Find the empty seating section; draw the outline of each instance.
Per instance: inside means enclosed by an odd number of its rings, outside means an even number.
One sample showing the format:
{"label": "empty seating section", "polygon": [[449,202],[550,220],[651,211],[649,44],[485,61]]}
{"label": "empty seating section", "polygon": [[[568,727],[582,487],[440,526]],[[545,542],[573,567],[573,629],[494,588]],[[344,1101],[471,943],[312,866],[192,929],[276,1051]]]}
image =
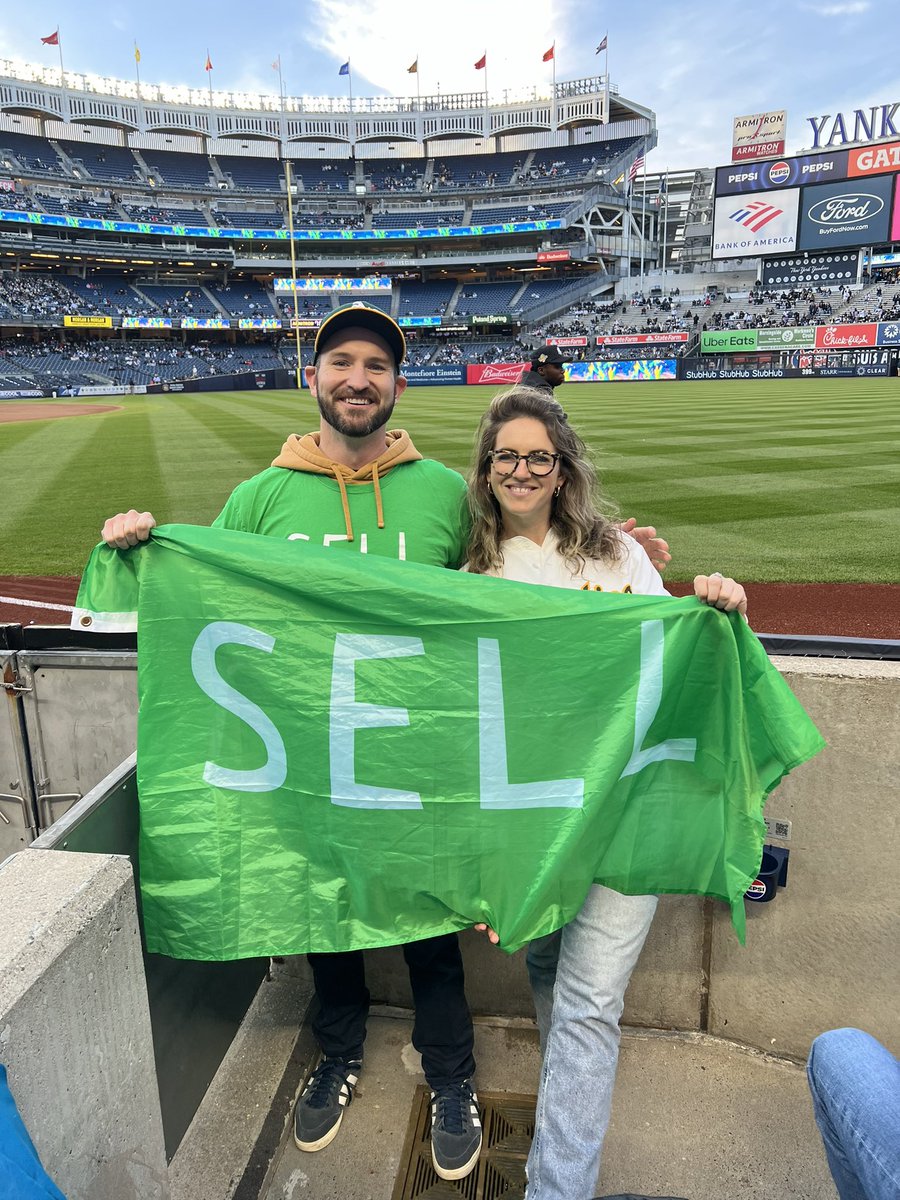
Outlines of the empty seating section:
{"label": "empty seating section", "polygon": [[293,176],[299,176],[303,184],[303,192],[337,192],[349,194],[351,180],[355,175],[355,166],[347,161],[306,161],[298,160],[291,163]]}
{"label": "empty seating section", "polygon": [[158,186],[160,180],[173,187],[194,188],[206,189],[216,185],[214,180],[210,184],[211,166],[205,155],[167,151],[142,150],[141,154]]}
{"label": "empty seating section", "polygon": [[377,229],[409,229],[449,226],[461,224],[464,210],[460,209],[445,210],[440,208],[421,211],[402,210],[385,213],[377,213],[372,215],[372,228]]}
{"label": "empty seating section", "polygon": [[38,137],[0,130],[0,157],[4,157],[7,151],[12,153],[27,170],[33,173],[46,173],[62,176],[68,173],[48,140]]}
{"label": "empty seating section", "polygon": [[182,285],[164,285],[145,283],[138,283],[139,290],[159,307],[163,315],[172,316],[216,317],[222,315],[212,302],[196,287],[186,287]]}
{"label": "empty seating section", "polygon": [[121,220],[121,215],[116,206],[98,201],[94,199],[87,199],[73,195],[60,197],[53,195],[46,195],[36,191],[35,194],[40,205],[46,212],[59,215],[87,217],[98,219]]}
{"label": "empty seating section", "polygon": [[515,282],[472,284],[464,287],[454,310],[454,315],[495,315],[504,314],[509,311],[514,297],[523,285],[517,281]]}
{"label": "empty seating section", "polygon": [[581,287],[584,281],[582,277],[572,280],[546,280],[528,283],[523,296],[517,300],[511,310],[512,314],[521,314],[550,300],[558,300],[567,292]]}
{"label": "empty seating section", "polygon": [[199,226],[208,226],[207,216],[200,210],[195,208],[164,206],[149,206],[130,204],[124,204],[123,207],[127,214],[129,219],[139,223],[160,224],[177,224]]}
{"label": "empty seating section", "polygon": [[279,160],[216,154],[215,159],[220,169],[226,176],[230,176],[236,189],[258,192],[263,191],[282,192],[281,179],[284,171]]}
{"label": "empty seating section", "polygon": [[148,305],[132,290],[123,277],[107,279],[95,278],[84,280],[73,277],[66,277],[65,284],[76,297],[76,306],[72,311],[76,313],[87,314],[97,312],[112,316],[136,316],[148,312]]}
{"label": "empty seating section", "polygon": [[425,316],[442,315],[449,305],[456,287],[456,282],[452,280],[447,282],[425,283],[416,283],[404,282],[401,286],[398,313],[399,317],[412,316]]}
{"label": "empty seating section", "polygon": [[132,182],[137,179],[143,182],[143,178],[136,160],[130,150],[122,147],[65,141],[60,139],[58,143],[63,151],[75,163],[76,169],[80,161],[91,177],[99,180],[121,182]]}
{"label": "empty seating section", "polygon": [[409,161],[393,160],[365,160],[364,165],[364,173],[371,187],[377,191],[403,191],[418,190],[426,168],[426,159]]}
{"label": "empty seating section", "polygon": [[509,222],[521,222],[560,218],[575,201],[565,201],[557,203],[542,203],[481,207],[475,206],[472,215],[472,224],[479,225]]}
{"label": "empty seating section", "polygon": [[209,285],[209,290],[221,306],[231,315],[239,317],[244,316],[254,316],[273,317],[277,315],[270,302],[270,293],[257,282],[241,282],[225,285]]}
{"label": "empty seating section", "polygon": [[[309,295],[299,293],[297,306],[299,316],[306,319],[313,318],[318,319],[330,313],[333,307],[330,293],[325,294],[321,293]],[[277,292],[276,297],[276,304],[282,316],[286,318],[292,318],[294,314],[293,296],[289,293]]]}
{"label": "empty seating section", "polygon": [[216,222],[220,227],[241,228],[284,228],[287,222],[281,213],[265,212],[231,211],[231,212],[219,211],[214,213]]}
{"label": "empty seating section", "polygon": [[392,306],[392,295],[378,296],[370,294],[359,293],[347,294],[341,294],[339,295],[338,306],[341,307],[361,301],[364,301],[367,306],[378,308],[390,315]]}
{"label": "empty seating section", "polygon": [[527,152],[505,152],[491,155],[478,155],[434,157],[433,186],[436,190],[443,188],[477,188],[503,186],[509,183],[514,171],[523,165],[527,157]]}

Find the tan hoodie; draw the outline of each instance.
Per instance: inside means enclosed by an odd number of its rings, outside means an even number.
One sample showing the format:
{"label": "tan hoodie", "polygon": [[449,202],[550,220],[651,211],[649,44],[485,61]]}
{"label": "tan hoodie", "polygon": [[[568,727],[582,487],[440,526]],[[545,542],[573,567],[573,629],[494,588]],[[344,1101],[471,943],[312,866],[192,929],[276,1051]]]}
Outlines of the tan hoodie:
{"label": "tan hoodie", "polygon": [[373,482],[378,528],[384,528],[383,505],[379,479],[400,464],[422,459],[405,430],[397,429],[386,432],[387,448],[375,460],[355,470],[328,458],[319,450],[320,438],[317,431],[302,436],[295,434],[289,436],[272,466],[333,477],[337,481],[341,496],[347,539],[352,542],[354,538],[346,489],[346,485]]}

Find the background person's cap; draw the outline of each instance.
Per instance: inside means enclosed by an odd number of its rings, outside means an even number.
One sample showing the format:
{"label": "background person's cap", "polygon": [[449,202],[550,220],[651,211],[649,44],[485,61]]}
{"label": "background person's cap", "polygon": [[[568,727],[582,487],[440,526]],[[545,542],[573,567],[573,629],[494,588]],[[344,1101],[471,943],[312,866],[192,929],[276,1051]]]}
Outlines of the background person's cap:
{"label": "background person's cap", "polygon": [[398,371],[406,355],[406,343],[404,335],[398,324],[387,314],[381,310],[361,303],[356,303],[342,307],[328,316],[319,324],[314,344],[314,359],[317,359],[328,341],[337,333],[347,328],[356,327],[364,328],[378,335],[387,343],[394,358]]}
{"label": "background person's cap", "polygon": [[571,361],[567,358],[563,357],[560,353],[559,348],[555,345],[544,345],[534,349],[531,360],[531,366],[535,368],[548,363],[556,365],[565,365]]}

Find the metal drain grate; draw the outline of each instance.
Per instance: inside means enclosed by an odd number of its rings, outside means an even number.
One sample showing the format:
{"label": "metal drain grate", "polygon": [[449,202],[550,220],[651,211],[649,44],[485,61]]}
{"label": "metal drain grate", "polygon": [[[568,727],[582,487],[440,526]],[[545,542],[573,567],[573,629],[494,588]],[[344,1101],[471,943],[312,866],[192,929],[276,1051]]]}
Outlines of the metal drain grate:
{"label": "metal drain grate", "polygon": [[475,1170],[462,1181],[444,1181],[436,1173],[432,1165],[430,1138],[430,1090],[424,1085],[418,1085],[415,1094],[400,1165],[391,1200],[522,1200],[525,1189],[525,1164],[534,1132],[536,1096],[511,1093],[478,1093],[483,1130],[483,1147]]}

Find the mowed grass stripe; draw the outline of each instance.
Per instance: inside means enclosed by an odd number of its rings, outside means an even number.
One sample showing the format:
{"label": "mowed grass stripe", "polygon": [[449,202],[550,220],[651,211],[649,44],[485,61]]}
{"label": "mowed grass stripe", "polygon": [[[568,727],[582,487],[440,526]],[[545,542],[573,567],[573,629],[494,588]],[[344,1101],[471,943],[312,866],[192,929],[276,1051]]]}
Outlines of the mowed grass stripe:
{"label": "mowed grass stripe", "polygon": [[[16,565],[9,573],[38,574],[79,574],[99,536],[104,517],[128,507],[136,479],[141,481],[140,491],[163,510],[170,506],[166,474],[157,459],[147,411],[129,411],[126,419],[111,419],[99,424],[84,422],[87,435],[70,453],[69,438],[62,441],[67,453],[64,468],[51,471],[41,470],[44,463],[57,463],[58,427],[47,431],[41,462],[35,462],[31,473],[30,504],[20,512],[13,531]],[[111,418],[126,416],[112,413]]]}
{"label": "mowed grass stripe", "polygon": [[256,472],[258,463],[245,439],[236,445],[221,436],[215,420],[201,421],[192,397],[170,397],[167,404],[154,406],[148,415],[158,460],[166,464],[167,486],[167,505],[154,507],[150,499],[134,494],[129,506],[151,510],[160,522],[208,524],[220,510],[225,498],[236,483]]}
{"label": "mowed grass stripe", "polygon": [[[670,577],[681,579],[712,566],[747,579],[896,581],[900,516],[891,506],[898,482],[898,392],[896,380],[853,380],[735,381],[670,385],[571,385],[557,392],[573,423],[596,452],[606,488],[626,514],[657,525],[672,543],[675,557]],[[209,521],[235,482],[269,465],[287,433],[318,424],[312,397],[290,392],[195,393],[128,401],[115,423],[116,443],[83,441],[78,461],[85,478],[98,480],[96,491],[109,486],[108,474],[91,460],[95,454],[119,456],[128,478],[127,502],[149,507],[170,502],[160,519]],[[392,425],[408,428],[421,452],[459,470],[467,467],[478,420],[498,388],[409,388],[398,403]],[[85,559],[80,547],[72,542],[57,556],[56,572],[78,572]],[[121,506],[98,494],[91,497],[91,522]],[[154,441],[159,468],[154,465],[122,447]],[[17,548],[16,570],[32,571],[36,551]],[[28,508],[29,526],[39,522],[43,502]],[[858,552],[858,533],[864,532],[865,553]],[[29,455],[43,442],[27,439]],[[67,431],[84,425],[66,421]]]}

